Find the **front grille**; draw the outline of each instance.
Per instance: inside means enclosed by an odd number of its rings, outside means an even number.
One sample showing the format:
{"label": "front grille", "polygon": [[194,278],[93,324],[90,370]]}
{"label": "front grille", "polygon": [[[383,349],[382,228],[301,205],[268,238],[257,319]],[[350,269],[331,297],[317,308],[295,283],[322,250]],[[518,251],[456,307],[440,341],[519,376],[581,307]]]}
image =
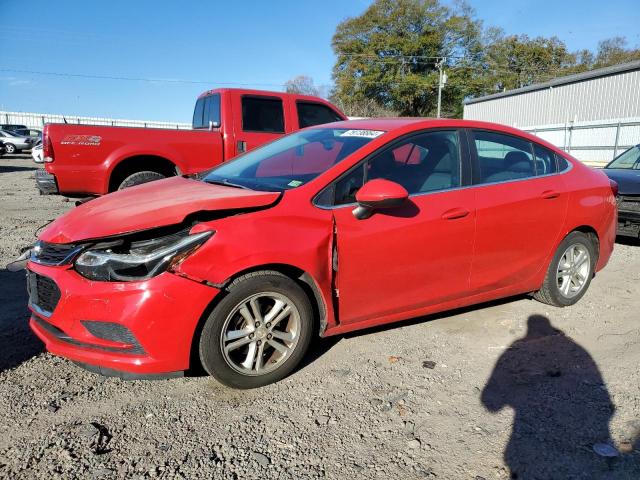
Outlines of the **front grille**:
{"label": "front grille", "polygon": [[32,250],[30,259],[36,263],[47,265],[61,265],[70,263],[80,251],[83,247],[73,244],[58,244],[38,241]]}
{"label": "front grille", "polygon": [[619,210],[636,212],[640,212],[640,196],[627,196],[619,195],[617,198],[617,205]]}
{"label": "front grille", "polygon": [[36,308],[38,312],[46,316],[50,316],[55,309],[60,299],[61,295],[60,289],[52,279],[29,271],[27,274],[27,286],[29,294],[29,303]]}

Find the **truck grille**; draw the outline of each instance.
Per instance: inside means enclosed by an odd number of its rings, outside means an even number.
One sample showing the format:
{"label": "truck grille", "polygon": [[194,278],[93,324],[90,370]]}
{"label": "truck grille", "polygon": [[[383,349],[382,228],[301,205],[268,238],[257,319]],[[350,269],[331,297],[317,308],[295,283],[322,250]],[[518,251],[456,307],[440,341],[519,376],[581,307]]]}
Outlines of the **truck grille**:
{"label": "truck grille", "polygon": [[27,276],[27,287],[29,295],[29,303],[40,313],[46,316],[50,316],[55,309],[60,299],[61,294],[60,290],[54,281],[47,277],[28,271]]}
{"label": "truck grille", "polygon": [[70,263],[80,251],[83,247],[72,244],[57,244],[40,241],[38,241],[31,252],[31,261],[41,264],[48,265],[61,265]]}

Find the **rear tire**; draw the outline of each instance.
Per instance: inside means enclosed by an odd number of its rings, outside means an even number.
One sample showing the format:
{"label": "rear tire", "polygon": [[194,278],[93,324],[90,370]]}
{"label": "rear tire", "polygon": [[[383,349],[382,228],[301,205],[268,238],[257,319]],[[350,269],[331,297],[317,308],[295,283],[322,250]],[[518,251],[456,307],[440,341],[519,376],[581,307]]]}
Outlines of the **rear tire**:
{"label": "rear tire", "polygon": [[8,154],[12,154],[17,153],[17,149],[16,148],[13,144],[9,143],[5,143],[5,147],[7,155]]}
{"label": "rear tire", "polygon": [[575,230],[569,234],[560,244],[550,264],[541,289],[534,294],[534,298],[543,303],[559,307],[565,307],[577,303],[587,291],[594,274],[597,257],[596,248],[592,239],[589,235]]}
{"label": "rear tire", "polygon": [[160,180],[166,178],[166,176],[160,173],[152,171],[140,171],[142,172],[137,172],[128,176],[122,181],[118,187],[118,191],[129,187],[146,183],[153,181]]}
{"label": "rear tire", "polygon": [[307,294],[294,280],[278,272],[272,271],[259,271],[241,276],[229,285],[228,293],[212,311],[203,327],[199,341],[199,356],[204,369],[221,383],[232,388],[243,389],[256,388],[279,381],[291,373],[303,358],[310,344],[313,328],[313,310]]}

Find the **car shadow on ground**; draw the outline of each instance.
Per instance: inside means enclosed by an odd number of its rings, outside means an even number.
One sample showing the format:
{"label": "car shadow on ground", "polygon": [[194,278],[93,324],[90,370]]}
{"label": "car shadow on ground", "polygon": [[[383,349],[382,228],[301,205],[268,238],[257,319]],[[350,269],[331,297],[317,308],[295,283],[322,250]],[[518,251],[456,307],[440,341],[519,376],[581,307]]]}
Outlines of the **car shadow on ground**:
{"label": "car shadow on ground", "polygon": [[23,271],[17,272],[10,272],[5,269],[0,269],[0,327],[0,372],[17,366],[44,350],[43,344],[30,330],[28,324],[29,315],[27,306],[28,302],[28,295],[26,291],[26,284]]}
{"label": "car shadow on ground", "polygon": [[368,328],[347,333],[323,338],[314,337],[308,353],[295,371],[303,369],[319,359],[330,351],[342,338],[354,338],[418,324],[430,321],[443,319],[483,308],[505,304],[521,299],[530,297],[523,295],[497,300],[484,303],[419,317]]}
{"label": "car shadow on ground", "polygon": [[597,364],[587,351],[562,331],[554,327],[546,316],[532,314],[528,319],[528,328],[525,336],[513,342],[499,358],[481,394],[481,403],[490,412],[495,413],[509,406],[514,414],[511,435],[504,452],[504,458],[512,479],[557,478],[613,478],[614,473],[632,473],[640,475],[640,466],[633,455],[622,455],[613,447],[609,427],[615,408]]}
{"label": "car shadow on ground", "polygon": [[640,247],[640,238],[636,238],[625,236],[617,236],[616,239],[616,243],[619,244],[630,246],[635,246]]}
{"label": "car shadow on ground", "polygon": [[40,167],[34,166],[26,166],[4,165],[0,165],[0,173],[8,173],[24,171],[34,171],[38,169]]}

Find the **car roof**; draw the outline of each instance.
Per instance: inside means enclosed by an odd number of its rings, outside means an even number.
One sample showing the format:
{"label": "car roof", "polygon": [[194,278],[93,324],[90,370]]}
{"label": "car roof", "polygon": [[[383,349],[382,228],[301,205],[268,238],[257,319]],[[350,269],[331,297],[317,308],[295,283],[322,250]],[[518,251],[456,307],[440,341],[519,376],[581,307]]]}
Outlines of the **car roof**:
{"label": "car roof", "polygon": [[418,128],[456,127],[461,128],[485,128],[513,133],[521,135],[527,133],[508,126],[494,123],[473,120],[451,119],[421,118],[417,117],[391,117],[387,118],[366,118],[330,123],[316,126],[316,128],[321,127],[358,129],[380,130],[389,131],[405,127],[412,126]]}

